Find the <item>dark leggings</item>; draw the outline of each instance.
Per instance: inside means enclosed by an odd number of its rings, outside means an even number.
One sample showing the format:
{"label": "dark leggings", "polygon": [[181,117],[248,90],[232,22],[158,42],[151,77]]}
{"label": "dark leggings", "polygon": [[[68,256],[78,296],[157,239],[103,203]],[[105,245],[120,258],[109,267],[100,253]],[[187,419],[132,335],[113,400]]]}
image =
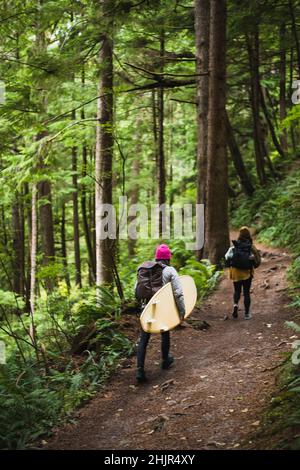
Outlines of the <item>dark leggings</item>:
{"label": "dark leggings", "polygon": [[[151,334],[147,333],[142,330],[137,350],[137,367],[142,368],[144,368],[145,358],[146,354],[146,350]],[[167,332],[161,333],[161,349],[162,357],[163,361],[167,360],[168,358],[170,346],[170,334],[168,330]]]}
{"label": "dark leggings", "polygon": [[251,277],[246,280],[238,281],[233,283],[234,285],[234,304],[238,304],[239,300],[240,300],[242,288],[243,288],[244,301],[245,311],[246,314],[249,313],[250,304],[251,304],[250,294],[250,290],[252,281],[252,277]]}

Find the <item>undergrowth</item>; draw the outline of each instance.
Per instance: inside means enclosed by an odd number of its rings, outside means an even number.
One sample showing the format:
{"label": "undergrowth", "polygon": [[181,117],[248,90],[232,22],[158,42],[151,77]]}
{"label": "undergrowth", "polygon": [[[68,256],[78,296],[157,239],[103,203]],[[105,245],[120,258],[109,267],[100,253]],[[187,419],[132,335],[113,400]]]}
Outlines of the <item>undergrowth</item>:
{"label": "undergrowth", "polygon": [[[122,310],[125,304],[119,298],[115,290],[107,287],[95,288],[68,288],[65,282],[61,281],[51,294],[39,297],[33,318],[24,312],[24,302],[11,292],[0,290],[0,340],[5,345],[6,363],[0,365],[0,449],[20,449],[35,446],[35,442],[51,433],[51,428],[63,420],[71,420],[75,409],[93,396],[119,364],[121,358],[128,356],[134,351],[134,343],[127,337],[122,324]],[[220,273],[208,261],[196,262],[192,251],[186,250],[183,241],[172,243],[173,258],[171,263],[178,269],[180,274],[189,274],[195,279],[199,302],[216,284]],[[133,295],[137,268],[139,263],[152,257],[145,253],[154,253],[154,246],[145,246],[137,250],[138,255],[130,259],[122,253],[119,272],[126,300],[134,305]]]}
{"label": "undergrowth", "polygon": [[[291,300],[290,307],[300,308],[300,171],[298,170],[280,181],[274,181],[262,189],[258,189],[251,198],[243,196],[233,203],[231,220],[233,227],[237,228],[243,225],[248,225],[254,228],[257,240],[270,246],[286,248],[293,257],[291,264],[287,272],[287,278],[289,285],[289,293]],[[270,407],[265,415],[262,433],[268,436],[269,442],[274,436],[274,446],[292,449],[300,449],[300,350],[299,341],[294,344],[295,351],[289,354],[285,362],[279,377],[281,392],[272,399]],[[295,322],[286,322],[286,326],[299,333],[300,331],[299,313],[295,318]]]}
{"label": "undergrowth", "polygon": [[[0,364],[0,449],[21,449],[31,445],[35,440],[48,433],[55,424],[64,419],[69,419],[75,409],[91,397],[107,379],[118,364],[120,358],[131,354],[134,346],[121,329],[118,319],[120,303],[111,293],[109,289],[103,288],[96,304],[94,289],[74,289],[69,293],[61,286],[45,299],[39,301],[34,321],[35,341],[31,341],[29,333],[30,327],[30,318],[25,314],[17,317],[11,306],[7,304],[7,293],[0,298],[0,310],[2,314],[0,326],[0,338],[6,346],[6,364]],[[84,349],[80,354],[72,354],[72,347],[84,339]],[[80,334],[87,326],[93,334],[88,341]]]}

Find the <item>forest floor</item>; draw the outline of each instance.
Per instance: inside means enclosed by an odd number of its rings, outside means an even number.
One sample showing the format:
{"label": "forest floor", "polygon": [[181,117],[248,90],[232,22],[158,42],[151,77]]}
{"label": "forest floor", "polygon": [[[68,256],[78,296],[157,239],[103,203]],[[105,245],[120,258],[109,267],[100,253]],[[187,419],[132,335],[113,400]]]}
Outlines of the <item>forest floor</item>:
{"label": "forest floor", "polygon": [[[146,385],[135,386],[135,358],[127,359],[105,386],[88,404],[75,414],[75,423],[69,423],[54,430],[54,434],[42,448],[51,449],[171,449],[179,450],[194,449],[238,449],[271,448],[275,443],[271,441],[261,443],[257,437],[263,415],[279,387],[277,383],[278,367],[283,360],[285,352],[290,350],[296,334],[284,326],[284,321],[294,317],[294,310],[286,308],[289,302],[285,275],[289,262],[289,255],[282,250],[257,245],[263,254],[263,264],[256,270],[252,290],[252,320],[245,321],[241,303],[237,321],[231,317],[232,301],[232,284],[225,273],[217,289],[203,302],[201,309],[193,311],[191,324],[171,332],[171,350],[175,358],[174,366],[166,371],[160,369],[160,337],[155,335],[151,338],[146,359],[146,369],[149,381]],[[195,328],[197,319],[206,321],[210,326],[206,331]],[[226,311],[230,315],[227,321],[222,320]]]}

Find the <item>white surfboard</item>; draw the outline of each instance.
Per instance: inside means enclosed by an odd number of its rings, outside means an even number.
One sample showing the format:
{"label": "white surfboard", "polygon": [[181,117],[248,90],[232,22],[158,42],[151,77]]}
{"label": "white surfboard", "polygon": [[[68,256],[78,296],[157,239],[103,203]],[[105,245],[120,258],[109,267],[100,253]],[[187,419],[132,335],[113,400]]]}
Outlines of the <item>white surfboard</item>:
{"label": "white surfboard", "polygon": [[[145,307],[140,317],[142,329],[146,332],[151,333],[159,333],[171,330],[180,324],[180,319],[179,314],[173,293],[171,283],[167,283],[152,297]],[[188,317],[194,308],[197,300],[197,291],[195,283],[192,277],[184,274],[180,279],[183,291],[186,311],[185,319]]]}

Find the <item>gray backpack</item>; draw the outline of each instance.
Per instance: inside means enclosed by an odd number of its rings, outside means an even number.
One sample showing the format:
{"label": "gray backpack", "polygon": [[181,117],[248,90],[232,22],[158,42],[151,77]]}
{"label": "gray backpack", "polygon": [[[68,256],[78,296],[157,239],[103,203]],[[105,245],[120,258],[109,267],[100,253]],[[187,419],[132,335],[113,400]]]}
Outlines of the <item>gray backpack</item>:
{"label": "gray backpack", "polygon": [[149,301],[152,297],[163,285],[162,273],[165,266],[159,262],[147,261],[138,267],[137,274],[137,282],[135,292],[136,299],[139,301]]}

